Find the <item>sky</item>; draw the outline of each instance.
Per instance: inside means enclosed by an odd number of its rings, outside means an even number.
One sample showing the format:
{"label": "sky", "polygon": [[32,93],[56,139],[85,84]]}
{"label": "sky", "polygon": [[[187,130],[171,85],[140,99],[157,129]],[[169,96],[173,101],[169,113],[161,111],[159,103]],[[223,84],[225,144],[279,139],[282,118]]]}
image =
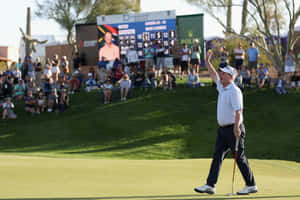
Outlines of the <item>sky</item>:
{"label": "sky", "polygon": [[[52,20],[42,19],[34,15],[34,11],[36,8],[35,4],[35,0],[1,0],[2,1],[0,16],[1,31],[0,34],[0,46],[6,46],[19,47],[21,34],[18,27],[21,27],[25,32],[26,28],[26,17],[27,7],[31,7],[31,21],[32,35],[66,35],[66,31],[62,30],[62,28]],[[165,10],[176,10],[176,15],[182,15],[204,13],[204,37],[206,38],[214,36],[222,36],[222,27],[213,19],[199,8],[189,4],[184,0],[141,0],[141,11],[144,12],[156,11]],[[240,27],[240,16],[241,10],[238,8],[234,8],[233,17],[233,27],[238,31]],[[300,25],[299,21],[297,25]]]}

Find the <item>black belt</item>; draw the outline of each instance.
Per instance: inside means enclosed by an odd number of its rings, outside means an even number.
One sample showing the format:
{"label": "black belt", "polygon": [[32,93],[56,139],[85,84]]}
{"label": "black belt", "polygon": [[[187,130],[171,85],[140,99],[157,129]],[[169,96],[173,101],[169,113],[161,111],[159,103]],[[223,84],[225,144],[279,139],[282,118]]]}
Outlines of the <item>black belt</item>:
{"label": "black belt", "polygon": [[218,126],[221,128],[228,128],[234,126],[234,124],[226,124],[228,125]]}

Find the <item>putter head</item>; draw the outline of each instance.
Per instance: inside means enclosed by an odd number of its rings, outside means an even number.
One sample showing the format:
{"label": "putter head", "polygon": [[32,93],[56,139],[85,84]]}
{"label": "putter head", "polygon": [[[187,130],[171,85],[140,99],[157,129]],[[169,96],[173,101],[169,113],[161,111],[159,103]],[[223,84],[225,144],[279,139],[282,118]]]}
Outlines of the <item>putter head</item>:
{"label": "putter head", "polygon": [[227,194],[227,196],[233,196],[234,194],[235,193],[231,193]]}

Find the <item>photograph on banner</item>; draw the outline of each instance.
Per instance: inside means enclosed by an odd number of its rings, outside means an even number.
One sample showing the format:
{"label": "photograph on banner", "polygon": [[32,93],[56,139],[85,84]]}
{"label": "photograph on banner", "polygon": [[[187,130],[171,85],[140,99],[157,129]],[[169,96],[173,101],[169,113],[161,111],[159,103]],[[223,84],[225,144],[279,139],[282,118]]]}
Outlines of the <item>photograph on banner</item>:
{"label": "photograph on banner", "polygon": [[105,25],[96,26],[98,27],[99,38],[98,40],[99,48],[99,55],[98,57],[99,61],[104,62],[109,62],[111,61],[120,60],[120,51],[118,41],[118,29],[109,25],[105,24]]}

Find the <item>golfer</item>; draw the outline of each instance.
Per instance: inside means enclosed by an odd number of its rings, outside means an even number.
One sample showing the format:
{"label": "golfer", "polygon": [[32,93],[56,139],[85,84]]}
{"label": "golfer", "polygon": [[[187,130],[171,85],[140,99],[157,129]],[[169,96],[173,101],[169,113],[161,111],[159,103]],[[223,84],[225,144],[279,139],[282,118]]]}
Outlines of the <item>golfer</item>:
{"label": "golfer", "polygon": [[243,124],[243,117],[242,113],[243,109],[243,99],[241,91],[234,83],[234,79],[237,71],[232,67],[228,65],[223,68],[219,68],[219,73],[216,72],[210,61],[212,54],[213,53],[209,51],[206,58],[206,62],[210,76],[217,86],[217,89],[219,93],[218,97],[217,112],[217,119],[219,126],[215,145],[215,149],[208,177],[205,185],[194,188],[195,192],[213,194],[216,192],[215,185],[217,182],[222,163],[226,155],[230,149],[233,153],[235,150],[235,143],[237,139],[239,139],[237,155],[237,164],[240,170],[246,184],[245,188],[237,192],[237,194],[244,195],[257,192],[257,188],[252,171],[251,170],[244,152],[245,128]]}

